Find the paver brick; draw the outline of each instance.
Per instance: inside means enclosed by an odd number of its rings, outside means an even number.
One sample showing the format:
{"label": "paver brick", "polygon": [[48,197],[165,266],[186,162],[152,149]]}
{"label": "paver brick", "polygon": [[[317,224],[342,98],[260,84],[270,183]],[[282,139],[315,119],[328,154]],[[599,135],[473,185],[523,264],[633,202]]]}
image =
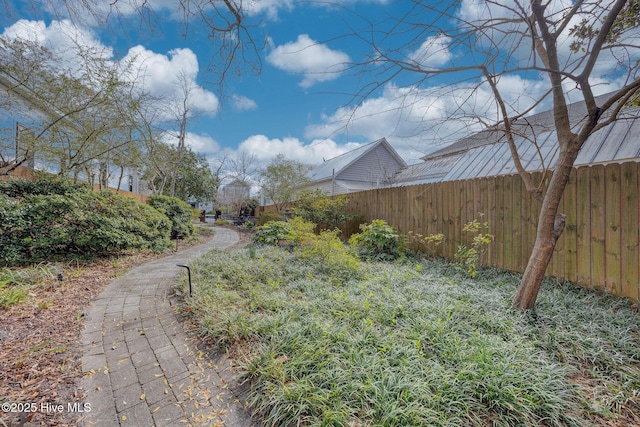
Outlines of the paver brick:
{"label": "paver brick", "polygon": [[[230,230],[220,228],[212,242],[139,266],[110,283],[86,311],[86,326],[81,336],[84,347],[83,364],[83,385],[88,403],[92,404],[92,411],[86,414],[84,425],[135,426],[213,425],[218,424],[230,427],[255,425],[224,382],[212,362],[194,357],[197,348],[191,349],[184,328],[174,312],[175,299],[170,288],[180,273],[174,264],[185,262],[213,248],[223,249],[235,243],[238,234]],[[222,362],[221,368],[228,370],[229,364]],[[223,375],[231,378],[230,370]]]}

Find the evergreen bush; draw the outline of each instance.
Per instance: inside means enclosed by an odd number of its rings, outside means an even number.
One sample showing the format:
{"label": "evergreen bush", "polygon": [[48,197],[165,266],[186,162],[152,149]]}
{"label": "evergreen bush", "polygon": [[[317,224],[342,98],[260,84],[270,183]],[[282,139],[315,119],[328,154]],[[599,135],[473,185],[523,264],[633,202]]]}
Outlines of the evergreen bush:
{"label": "evergreen bush", "polygon": [[0,266],[24,265],[33,263],[74,259],[86,259],[115,254],[132,249],[149,249],[159,251],[171,246],[169,240],[171,224],[166,216],[149,206],[138,203],[133,199],[107,191],[93,192],[87,186],[41,183],[36,182],[32,185],[23,183],[18,186],[2,186],[2,188],[20,188],[20,191],[9,192],[14,198],[8,197],[6,190],[0,196]]}
{"label": "evergreen bush", "polygon": [[150,197],[148,204],[168,217],[172,224],[171,235],[171,239],[181,239],[191,236],[194,232],[194,228],[192,218],[193,209],[189,204],[180,199],[173,197],[160,195]]}
{"label": "evergreen bush", "polygon": [[283,221],[284,218],[282,214],[276,211],[267,211],[260,214],[260,215],[257,219],[256,225],[258,226],[262,226],[269,222],[274,221]]}

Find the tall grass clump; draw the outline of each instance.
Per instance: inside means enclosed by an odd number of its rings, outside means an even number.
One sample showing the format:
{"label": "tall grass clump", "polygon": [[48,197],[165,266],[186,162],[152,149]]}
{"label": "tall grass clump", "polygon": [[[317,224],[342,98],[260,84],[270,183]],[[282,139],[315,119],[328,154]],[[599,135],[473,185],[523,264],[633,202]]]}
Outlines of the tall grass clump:
{"label": "tall grass clump", "polygon": [[40,265],[32,267],[19,269],[0,268],[0,309],[7,309],[12,306],[20,303],[28,298],[33,287],[49,280],[51,280],[54,274],[50,265]]}

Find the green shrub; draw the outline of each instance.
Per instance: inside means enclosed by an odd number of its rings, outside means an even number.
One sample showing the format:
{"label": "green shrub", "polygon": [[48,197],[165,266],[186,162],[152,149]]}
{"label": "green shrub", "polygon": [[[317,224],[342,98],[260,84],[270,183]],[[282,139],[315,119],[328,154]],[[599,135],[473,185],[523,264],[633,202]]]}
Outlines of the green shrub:
{"label": "green shrub", "polygon": [[133,199],[107,191],[96,192],[81,188],[66,194],[25,194],[21,199],[10,199],[5,196],[0,197],[0,265],[22,265],[46,261],[92,258],[96,256],[112,255],[129,249],[150,249],[158,251],[166,248],[170,245],[169,238],[171,227],[170,221],[161,213],[149,206],[138,203]]}
{"label": "green shrub", "polygon": [[315,224],[307,221],[300,217],[295,217],[288,221],[289,228],[289,232],[286,239],[297,245],[300,245],[304,242],[315,237],[314,231],[315,227]]}
{"label": "green shrub", "polygon": [[277,212],[278,211],[266,211],[268,212],[263,212],[257,219],[256,225],[258,226],[262,226],[269,222],[276,221],[283,221],[284,218],[282,214]]}
{"label": "green shrub", "polygon": [[180,239],[191,236],[195,230],[192,221],[192,215],[193,209],[189,204],[177,198],[159,195],[161,196],[153,196],[148,200],[148,204],[168,217],[172,224],[171,233],[171,239]]}
{"label": "green shrub", "polygon": [[67,195],[73,193],[82,193],[90,190],[89,184],[83,183],[72,183],[71,181],[52,176],[48,176],[38,180],[32,181],[21,179],[13,180],[4,182],[0,182],[0,193],[1,193],[13,198],[22,198],[29,195]]}
{"label": "green shrub", "polygon": [[303,191],[298,197],[295,203],[295,214],[312,223],[316,224],[319,230],[326,229],[342,228],[345,223],[353,217],[346,212],[346,207],[348,203],[348,199],[345,195],[329,196],[328,193],[317,189]]}
{"label": "green shrub", "polygon": [[296,253],[297,257],[312,264],[317,271],[321,273],[337,279],[341,281],[351,279],[357,277],[360,270],[360,260],[347,248],[338,235],[340,231],[336,229],[333,231],[325,230],[318,235],[310,234],[302,241],[300,249]]}
{"label": "green shrub", "polygon": [[271,245],[277,245],[280,241],[288,239],[291,229],[290,225],[284,221],[271,221],[259,227],[253,237],[253,242]]}
{"label": "green shrub", "polygon": [[381,220],[373,220],[369,225],[361,226],[362,232],[351,236],[349,243],[357,252],[361,258],[369,260],[394,260],[404,256],[407,245],[403,238],[398,234],[392,226],[387,225],[385,221]]}

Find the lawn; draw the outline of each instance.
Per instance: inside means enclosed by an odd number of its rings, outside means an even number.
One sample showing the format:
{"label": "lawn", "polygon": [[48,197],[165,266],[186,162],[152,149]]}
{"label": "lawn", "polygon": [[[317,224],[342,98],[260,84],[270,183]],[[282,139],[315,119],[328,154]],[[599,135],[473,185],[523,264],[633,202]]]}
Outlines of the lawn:
{"label": "lawn", "polygon": [[[472,280],[462,269],[441,261],[410,259],[394,263],[362,263],[337,270],[337,274],[297,252],[271,247],[211,253],[192,263],[194,294],[185,301],[203,331],[241,363],[243,378],[250,381],[249,406],[267,425],[428,426],[536,426],[635,425],[640,422],[640,320],[636,307],[623,300],[555,281],[545,281],[534,313],[524,313],[512,310],[509,303],[519,281],[515,274],[482,268]],[[187,287],[185,279],[178,285],[183,294]]]}

